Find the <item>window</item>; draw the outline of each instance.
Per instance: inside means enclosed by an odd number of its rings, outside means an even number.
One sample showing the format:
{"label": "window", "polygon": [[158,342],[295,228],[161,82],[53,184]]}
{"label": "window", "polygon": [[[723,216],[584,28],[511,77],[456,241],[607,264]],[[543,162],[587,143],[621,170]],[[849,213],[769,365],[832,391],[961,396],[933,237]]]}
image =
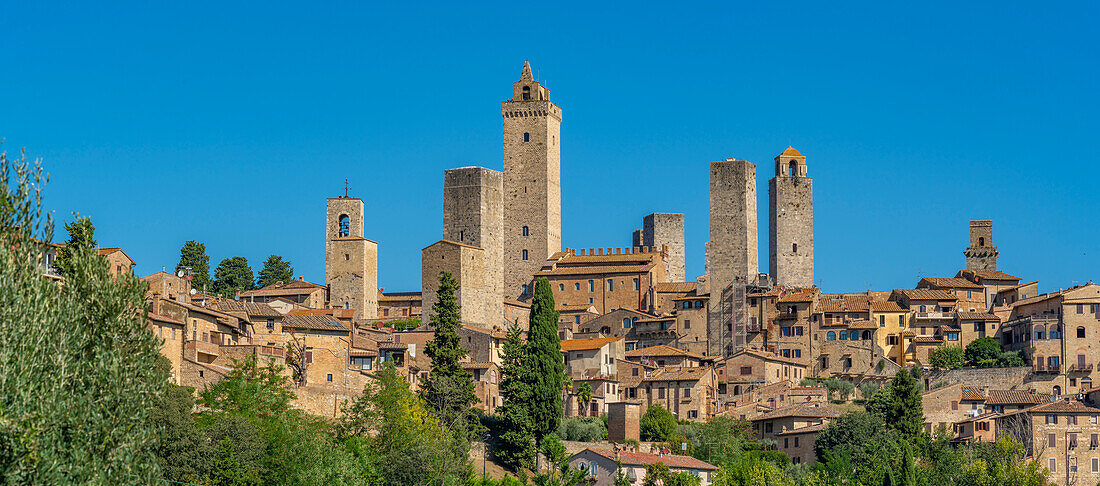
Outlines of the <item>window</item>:
{"label": "window", "polygon": [[270,318],[269,317],[266,321],[266,326],[268,331],[274,331],[274,319]]}
{"label": "window", "polygon": [[529,255],[528,250],[524,249],[523,251],[522,249],[522,260],[524,260],[525,261],[529,259]]}
{"label": "window", "polygon": [[795,436],[797,437],[794,437],[794,447],[799,447],[799,437]]}
{"label": "window", "polygon": [[947,333],[947,340],[952,341],[958,341],[959,339],[959,333],[957,332],[951,332]]}
{"label": "window", "polygon": [[522,236],[525,236],[523,237],[529,236],[529,227],[527,226],[523,226],[522,229]]}
{"label": "window", "polygon": [[664,387],[660,387],[658,390],[658,398],[660,399],[664,399],[665,397],[665,389]]}
{"label": "window", "polygon": [[[1051,473],[1057,473],[1056,468],[1057,469],[1056,465],[1057,463],[1056,458],[1052,457],[1048,459],[1048,468]],[[1053,441],[1054,434],[1049,434],[1050,440],[1051,440],[1050,447],[1054,447],[1055,445]]]}
{"label": "window", "polygon": [[347,214],[339,216],[339,222],[338,237],[346,237],[349,235],[350,223],[350,219]]}
{"label": "window", "polygon": [[638,368],[632,368],[632,376],[639,376],[639,373]]}
{"label": "window", "polygon": [[578,315],[579,316],[575,316],[574,319],[575,324],[580,324],[580,319],[582,318]]}
{"label": "window", "polygon": [[327,378],[326,381],[328,382],[332,382],[333,380],[333,375],[331,374],[327,374]]}
{"label": "window", "polygon": [[598,467],[597,463],[593,461],[589,463],[589,471],[590,475],[595,476],[598,474]]}
{"label": "window", "polygon": [[740,374],[743,375],[751,375],[752,373],[752,367],[750,366],[744,366],[740,367]]}
{"label": "window", "polygon": [[885,327],[885,315],[880,315],[879,318],[879,326],[881,327]]}
{"label": "window", "polygon": [[1076,304],[1076,310],[1077,314],[1082,314],[1083,312],[1083,304]]}
{"label": "window", "polygon": [[633,278],[633,286],[634,290],[640,290],[640,279],[638,278]]}
{"label": "window", "polygon": [[769,422],[768,422],[766,423],[765,424],[765,433],[771,433],[773,430],[773,423]]}
{"label": "window", "polygon": [[607,286],[607,291],[611,292],[614,288],[613,279],[608,279],[606,280]]}
{"label": "window", "polygon": [[836,333],[833,331],[828,331],[826,335],[826,340],[828,341],[832,341],[836,340]]}
{"label": "window", "polygon": [[691,389],[689,388],[684,388],[683,393],[684,398],[690,398],[691,393]]}
{"label": "window", "polygon": [[789,438],[784,438],[784,443],[783,447],[785,448],[789,448]]}
{"label": "window", "polygon": [[1100,473],[1100,458],[1092,458],[1091,461],[1091,472],[1094,473]]}
{"label": "window", "polygon": [[898,317],[898,321],[899,327],[905,327],[904,315],[899,315]]}
{"label": "window", "polygon": [[1077,338],[1085,338],[1085,328],[1083,327],[1078,327],[1077,330]]}
{"label": "window", "polygon": [[847,332],[845,331],[839,331],[839,339],[842,340],[847,340]]}
{"label": "window", "polygon": [[527,132],[526,131],[523,135],[524,142],[529,142],[530,140],[530,134]]}
{"label": "window", "polygon": [[967,290],[967,298],[972,298],[972,292],[971,290]]}
{"label": "window", "polygon": [[559,284],[559,289],[560,291],[564,291],[565,285],[563,284]]}
{"label": "window", "polygon": [[684,329],[690,329],[690,324],[691,326],[690,320],[686,319],[685,318],[684,325]]}
{"label": "window", "polygon": [[588,280],[588,291],[590,292],[594,292],[594,280]]}
{"label": "window", "polygon": [[580,285],[582,285],[578,282],[575,282],[575,290],[579,291],[580,289]]}
{"label": "window", "polygon": [[792,246],[792,251],[793,253],[797,253],[798,249],[797,243],[793,243]]}

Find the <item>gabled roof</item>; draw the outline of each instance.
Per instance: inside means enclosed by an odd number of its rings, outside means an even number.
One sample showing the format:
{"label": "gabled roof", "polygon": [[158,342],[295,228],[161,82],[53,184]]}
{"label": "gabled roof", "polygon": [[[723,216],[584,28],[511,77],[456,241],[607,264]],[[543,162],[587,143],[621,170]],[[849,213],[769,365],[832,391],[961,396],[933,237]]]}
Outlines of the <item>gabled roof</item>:
{"label": "gabled roof", "polygon": [[1042,403],[1048,401],[1047,395],[1039,394],[1029,390],[989,390],[985,405],[1004,405],[1008,404],[1015,405],[1026,405]]}
{"label": "gabled roof", "polygon": [[817,403],[806,403],[787,407],[780,408],[754,419],[754,421],[767,420],[788,417],[836,418],[842,414],[828,405]]}
{"label": "gabled roof", "polygon": [[259,289],[239,293],[242,297],[253,296],[267,296],[298,295],[309,294],[321,290],[325,290],[324,286],[301,280],[281,284],[277,283],[271,284]]}
{"label": "gabled roof", "polygon": [[604,337],[606,338],[574,339],[561,341],[561,351],[592,350],[599,349],[611,342],[623,340],[623,337]]}
{"label": "gabled roof", "polygon": [[972,388],[963,388],[961,392],[961,400],[968,401],[985,401],[987,397],[985,395],[980,389]]}
{"label": "gabled roof", "polygon": [[786,302],[812,302],[818,291],[814,288],[809,289],[799,289],[781,296],[777,301],[781,303]]}
{"label": "gabled roof", "polygon": [[687,367],[681,366],[672,366],[659,368],[643,378],[642,382],[669,381],[697,381],[704,378],[711,371],[711,367],[691,366]]}
{"label": "gabled roof", "polygon": [[911,300],[926,300],[949,301],[953,301],[957,300],[957,296],[946,290],[940,289],[894,289],[893,294],[902,295]]}
{"label": "gabled roof", "polygon": [[994,314],[986,312],[978,312],[958,311],[957,313],[959,320],[1000,320],[998,316]]}
{"label": "gabled roof", "polygon": [[1047,413],[1052,412],[1065,413],[1070,412],[1095,413],[1100,412],[1100,408],[1094,407],[1087,405],[1082,402],[1074,400],[1059,400],[1052,402],[1038,405],[1029,409],[1029,412],[1038,413]]}
{"label": "gabled roof", "polygon": [[796,149],[789,145],[787,149],[786,149],[780,154],[783,156],[802,156],[802,154]]}
{"label": "gabled roof", "polygon": [[821,431],[828,427],[828,424],[822,423],[793,429],[780,432],[774,435],[780,436],[784,436],[797,435],[807,433],[816,433]]}
{"label": "gabled roof", "polygon": [[998,270],[981,270],[977,271],[967,270],[960,270],[956,275],[956,277],[961,277],[965,278],[969,276],[975,276],[985,280],[1012,280],[1019,281],[1020,278]]}
{"label": "gabled roof", "polygon": [[625,352],[625,357],[688,357],[698,359],[705,358],[702,355],[683,350],[666,345],[658,345],[649,347],[636,349]]}
{"label": "gabled roof", "polygon": [[181,326],[185,324],[183,322],[173,318],[151,312],[147,312],[148,319],[159,322],[181,325]]}
{"label": "gabled roof", "polygon": [[347,326],[335,319],[326,316],[310,315],[288,315],[284,319],[283,328],[302,329],[326,330],[341,331],[349,331]]}
{"label": "gabled roof", "polygon": [[672,469],[684,469],[717,470],[717,467],[693,457],[669,454],[660,455],[645,453],[621,451],[616,453],[612,450],[600,448],[587,448],[586,450],[611,460],[620,462],[624,465],[637,466],[644,466],[657,463],[661,463]]}
{"label": "gabled roof", "polygon": [[925,277],[918,282],[918,287],[925,285],[932,287],[947,288],[982,289],[984,289],[984,287],[966,279],[957,277],[951,278]]}
{"label": "gabled roof", "polygon": [[873,311],[878,312],[905,312],[906,310],[899,305],[896,301],[881,301],[877,300],[872,302],[871,306]]}
{"label": "gabled roof", "polygon": [[272,317],[281,317],[283,315],[265,303],[244,302],[226,299],[220,299],[210,303],[210,307],[224,312],[233,313],[242,313],[249,316]]}
{"label": "gabled roof", "polygon": [[687,293],[696,291],[697,287],[697,282],[658,282],[652,285],[656,292]]}
{"label": "gabled roof", "polygon": [[772,353],[749,348],[747,348],[739,351],[728,357],[725,361],[744,354],[761,359],[786,363],[786,364],[805,367],[805,364],[794,359],[788,358]]}

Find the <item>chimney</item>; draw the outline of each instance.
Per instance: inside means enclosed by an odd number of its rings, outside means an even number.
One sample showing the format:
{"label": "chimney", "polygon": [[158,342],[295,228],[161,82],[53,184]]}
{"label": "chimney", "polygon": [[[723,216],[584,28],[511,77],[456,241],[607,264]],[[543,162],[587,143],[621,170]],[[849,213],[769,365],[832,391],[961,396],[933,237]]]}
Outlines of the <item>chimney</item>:
{"label": "chimney", "polygon": [[298,279],[298,281],[304,281],[304,276],[299,276]]}

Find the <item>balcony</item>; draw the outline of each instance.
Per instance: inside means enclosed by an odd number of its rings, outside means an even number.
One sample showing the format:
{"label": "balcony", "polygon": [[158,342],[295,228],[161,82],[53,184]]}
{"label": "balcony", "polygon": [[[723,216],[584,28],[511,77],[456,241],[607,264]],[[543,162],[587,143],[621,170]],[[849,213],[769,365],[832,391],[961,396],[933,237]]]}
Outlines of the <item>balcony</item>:
{"label": "balcony", "polygon": [[1036,366],[1033,366],[1033,373],[1051,373],[1058,374],[1061,370],[1060,365],[1040,365]]}
{"label": "balcony", "polygon": [[1089,363],[1076,363],[1071,365],[1067,368],[1067,372],[1091,372],[1093,369],[1093,364]]}
{"label": "balcony", "polygon": [[1060,322],[1059,316],[1055,315],[1037,315],[1035,316],[1023,316],[1005,322],[1001,327],[1006,327],[1020,325],[1025,325],[1028,327],[1037,324],[1047,325]]}
{"label": "balcony", "polygon": [[948,312],[919,312],[915,313],[915,319],[938,320],[954,320],[957,314],[953,311]]}
{"label": "balcony", "polygon": [[196,340],[186,341],[184,345],[184,356],[194,356],[198,354],[204,354],[216,357],[221,354],[220,346],[216,344],[208,342]]}
{"label": "balcony", "polygon": [[797,311],[793,312],[787,311],[782,311],[777,314],[777,319],[797,319],[798,315]]}

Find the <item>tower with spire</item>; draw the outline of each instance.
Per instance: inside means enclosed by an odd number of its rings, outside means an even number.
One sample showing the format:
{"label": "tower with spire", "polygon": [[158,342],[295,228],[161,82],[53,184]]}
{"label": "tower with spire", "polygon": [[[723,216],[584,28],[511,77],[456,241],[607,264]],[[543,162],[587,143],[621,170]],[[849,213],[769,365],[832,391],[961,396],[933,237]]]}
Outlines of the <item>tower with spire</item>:
{"label": "tower with spire", "polygon": [[525,299],[531,294],[533,274],[538,271],[549,256],[561,250],[560,130],[563,110],[549,100],[549,90],[534,79],[529,62],[525,61],[520,78],[513,86],[513,98],[502,102],[503,134],[504,202],[504,237],[505,297]]}
{"label": "tower with spire", "polygon": [[775,177],[769,181],[769,274],[776,285],[807,287],[814,285],[813,182],[807,175],[806,157],[791,146],[775,157]]}

